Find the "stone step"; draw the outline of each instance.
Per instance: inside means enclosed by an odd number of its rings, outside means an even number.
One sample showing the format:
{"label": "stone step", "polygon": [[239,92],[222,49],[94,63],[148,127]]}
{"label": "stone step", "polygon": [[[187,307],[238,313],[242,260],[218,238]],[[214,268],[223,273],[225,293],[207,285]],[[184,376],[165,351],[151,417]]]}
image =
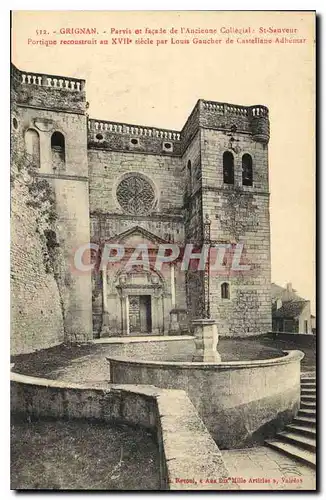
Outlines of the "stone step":
{"label": "stone step", "polygon": [[303,392],[312,393],[316,393],[316,386],[306,385],[308,386],[304,385],[301,385],[301,395]]}
{"label": "stone step", "polygon": [[285,430],[288,431],[293,432],[300,435],[301,434],[310,437],[315,438],[316,436],[316,429],[313,427],[304,423],[293,422],[292,424],[286,426]]}
{"label": "stone step", "polygon": [[289,432],[285,430],[285,431],[280,432],[275,436],[280,440],[288,442],[297,446],[297,447],[305,449],[315,453],[316,449],[316,441],[315,437],[310,437],[299,434],[295,432]]}
{"label": "stone step", "polygon": [[303,425],[308,426],[312,428],[315,428],[316,426],[316,420],[314,417],[304,416],[299,416],[299,415],[293,419],[293,424],[297,425]]}
{"label": "stone step", "polygon": [[316,394],[302,394],[301,396],[301,400],[314,401],[316,401]]}
{"label": "stone step", "polygon": [[316,466],[316,455],[312,452],[305,449],[300,448],[295,445],[282,441],[278,439],[274,439],[272,440],[268,440],[264,442],[273,449],[302,462],[308,465],[313,468],[317,467]]}
{"label": "stone step", "polygon": [[301,372],[300,376],[303,378],[315,377],[316,375],[316,371],[312,370],[312,371],[305,372]]}
{"label": "stone step", "polygon": [[314,388],[307,388],[303,387],[302,389],[301,387],[301,395],[315,395],[316,393],[316,389]]}
{"label": "stone step", "polygon": [[311,390],[309,389],[316,391],[316,384],[309,384],[311,383],[303,384],[301,382],[301,391],[306,390]]}
{"label": "stone step", "polygon": [[314,401],[305,401],[301,400],[300,409],[316,409],[316,402]]}
{"label": "stone step", "polygon": [[314,377],[309,378],[305,378],[301,377],[301,385],[309,384],[316,385],[316,378]]}
{"label": "stone step", "polygon": [[305,409],[300,408],[298,412],[298,415],[307,416],[311,416],[315,418],[316,416],[316,409],[303,408]]}
{"label": "stone step", "polygon": [[301,397],[308,396],[315,396],[316,398],[316,392],[313,388],[313,390],[306,391],[308,390],[303,389],[301,392]]}

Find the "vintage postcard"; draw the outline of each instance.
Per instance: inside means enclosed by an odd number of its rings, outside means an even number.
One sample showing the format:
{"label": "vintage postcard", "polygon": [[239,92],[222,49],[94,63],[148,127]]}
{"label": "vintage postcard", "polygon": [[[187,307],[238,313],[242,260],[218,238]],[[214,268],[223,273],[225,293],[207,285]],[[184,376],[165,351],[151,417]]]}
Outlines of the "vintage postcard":
{"label": "vintage postcard", "polygon": [[12,490],[235,490],[316,490],[316,335],[315,264],[315,11],[13,11],[11,15],[11,486]]}

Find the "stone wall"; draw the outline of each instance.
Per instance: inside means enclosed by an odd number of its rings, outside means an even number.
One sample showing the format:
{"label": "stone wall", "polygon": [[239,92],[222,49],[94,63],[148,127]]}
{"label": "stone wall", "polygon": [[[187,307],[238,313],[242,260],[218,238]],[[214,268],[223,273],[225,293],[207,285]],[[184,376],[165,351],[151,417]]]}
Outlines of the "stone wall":
{"label": "stone wall", "polygon": [[[185,241],[189,243],[198,244],[202,243],[203,233],[202,195],[201,188],[201,179],[202,175],[201,168],[201,153],[200,132],[199,130],[189,145],[185,152],[182,160],[183,164],[185,184],[184,186],[185,200],[184,207]],[[189,174],[188,163],[191,167],[191,180]]]}
{"label": "stone wall", "polygon": [[242,133],[251,135],[253,141],[260,142],[266,144],[269,140],[269,113],[267,108],[262,105],[244,106],[233,104],[199,100],[197,105],[199,108],[199,122],[201,127],[209,129],[221,130],[229,132],[232,126],[235,130]]}
{"label": "stone wall", "polygon": [[[157,199],[157,204],[150,217],[146,217],[148,223],[152,220],[152,215],[162,217],[164,222],[164,216],[169,216],[178,221],[178,216],[182,215],[183,197],[183,186],[184,182],[180,159],[175,157],[166,157],[158,155],[117,152],[90,149],[88,153],[90,184],[90,213],[97,213],[124,215],[116,199],[116,188],[121,178],[124,174],[132,172],[144,174],[153,184]],[[177,241],[182,241],[182,234],[179,227],[171,227],[170,231]],[[157,222],[160,230],[158,235],[165,239],[164,224]],[[129,228],[128,224],[125,220],[120,232]],[[122,217],[127,219],[134,219],[133,224],[139,223],[136,217]],[[112,231],[107,237],[118,233]],[[114,225],[114,231],[119,230]]]}
{"label": "stone wall", "polygon": [[109,357],[110,371],[110,379],[112,383],[135,384],[145,384],[150,383],[161,388],[185,390],[220,449],[242,448],[262,444],[267,437],[272,437],[287,424],[291,422],[299,409],[300,401],[300,362],[304,355],[301,351],[288,351],[287,355],[274,359],[246,362],[199,363],[195,362],[173,362],[130,360],[120,357]]}
{"label": "stone wall", "polygon": [[192,141],[194,137],[197,133],[199,128],[200,114],[200,99],[196,104],[188,118],[181,132],[182,150],[183,154],[185,152],[189,145]]}
{"label": "stone wall", "polygon": [[[182,356],[187,356],[192,357],[195,351],[194,337],[186,335],[178,336],[155,337],[155,340],[142,337],[142,339],[132,339],[124,338],[119,341],[115,339],[114,344],[110,339],[110,355],[122,357],[133,360],[141,359],[149,361],[167,359],[173,358],[178,352],[182,352]],[[93,342],[106,344],[106,340],[98,339]]]}
{"label": "stone wall", "polygon": [[95,149],[111,151],[122,151],[149,154],[157,154],[161,156],[180,156],[181,148],[180,133],[173,130],[160,129],[153,127],[147,127],[140,125],[134,125],[122,123],[95,120],[90,119],[88,123],[88,145],[90,149]]}
{"label": "stone wall", "polygon": [[24,72],[19,70],[12,64],[12,86],[17,93],[17,102],[23,106],[39,108],[45,108],[60,111],[66,111],[71,112],[72,110],[76,113],[84,113],[86,109],[85,88],[85,82],[84,80],[67,77],[34,73]]}
{"label": "stone wall", "polygon": [[[161,490],[169,490],[238,489],[238,485],[218,480],[229,476],[220,452],[184,391],[164,390],[151,386],[110,386],[105,390],[76,384],[70,385],[60,382],[41,379],[11,373],[11,412],[22,415],[26,418],[66,418],[73,419],[84,418],[112,422],[122,422],[129,425],[144,427],[154,434],[157,441],[160,458],[160,468]],[[216,482],[208,482],[211,478]]]}
{"label": "stone wall", "polygon": [[[194,244],[194,251],[198,251],[203,241],[203,216],[201,180],[202,179],[201,162],[201,146],[200,139],[201,131],[199,130],[193,135],[198,118],[196,109],[188,121],[184,132],[190,139],[183,155],[183,162],[185,173],[185,196],[184,213],[185,235],[185,244]],[[197,262],[195,260],[190,263],[189,269],[185,271],[186,277],[187,305],[190,318],[194,319],[202,316],[203,312],[203,300],[204,294],[203,273],[197,270]]]}
{"label": "stone wall", "polygon": [[[131,250],[139,243],[149,243],[153,248],[163,242],[173,242],[180,245],[184,243],[183,204],[184,175],[180,158],[169,155],[143,153],[137,150],[123,151],[111,151],[104,148],[100,149],[91,147],[88,152],[90,187],[91,240],[96,243],[109,241],[113,243],[118,242],[122,243]],[[93,283],[93,314],[94,332],[101,331],[100,335],[120,335],[124,330],[123,319],[126,315],[124,300],[117,294],[117,277],[115,271],[113,275],[108,275],[106,288],[108,313],[108,322],[107,329],[103,331],[102,323],[103,297],[103,279],[94,274]],[[147,215],[132,215],[124,212],[116,197],[116,191],[119,183],[127,173],[136,173],[145,178],[151,185],[155,193],[156,202],[151,212]],[[171,283],[170,271],[164,274],[162,283],[164,287],[164,297],[152,297],[153,309],[153,319],[155,314],[162,317],[153,333],[167,333],[169,328],[169,312],[174,308],[185,308],[185,296],[184,273],[180,274],[176,271],[174,275],[174,284]],[[135,231],[121,240],[121,235],[129,230]],[[175,303],[172,302],[172,286],[174,286]],[[158,300],[158,305],[154,312],[154,306]],[[124,141],[129,137],[123,134]],[[134,292],[140,294],[145,292]]]}
{"label": "stone wall", "polygon": [[[299,323],[299,333],[303,334],[308,333],[308,334],[312,332],[311,321],[311,312],[310,301],[306,301],[306,304],[300,315],[298,319]],[[307,331],[306,328],[306,324],[307,326]]]}
{"label": "stone wall", "polygon": [[[222,131],[203,129],[201,137],[202,163],[203,211],[211,219],[211,239],[213,243],[232,245],[228,251],[228,261],[225,268],[211,273],[210,286],[210,301],[211,317],[217,320],[219,334],[229,336],[255,335],[268,332],[271,328],[270,286],[271,280],[270,253],[270,232],[268,174],[268,158],[266,145],[252,140],[251,136],[235,132],[231,134]],[[223,184],[223,153],[230,149],[234,157],[234,185]],[[253,157],[253,186],[242,186],[242,174],[241,157],[247,152]],[[239,264],[249,266],[247,270],[232,270],[232,262],[236,244],[243,245]],[[230,285],[230,299],[221,299],[221,285],[224,281]],[[230,145],[230,135],[235,139]]]}
{"label": "stone wall", "polygon": [[48,200],[42,200],[42,192],[46,192],[43,185],[34,191],[35,181],[30,173],[34,171],[33,161],[25,152],[25,146],[21,138],[21,131],[19,123],[18,128],[13,130],[12,139],[13,152],[11,162],[11,354],[18,354],[31,352],[36,350],[51,347],[64,341],[64,330],[63,313],[61,299],[47,247],[44,229],[48,229],[48,218],[51,208]]}

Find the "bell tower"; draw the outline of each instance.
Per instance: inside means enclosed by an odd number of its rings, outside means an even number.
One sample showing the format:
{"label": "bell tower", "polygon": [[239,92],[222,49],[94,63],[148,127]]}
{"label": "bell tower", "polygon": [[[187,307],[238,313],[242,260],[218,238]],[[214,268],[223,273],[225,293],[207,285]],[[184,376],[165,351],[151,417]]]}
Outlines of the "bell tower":
{"label": "bell tower", "polygon": [[199,101],[199,114],[201,150],[202,212],[203,221],[207,216],[210,221],[210,245],[225,245],[226,251],[225,267],[210,273],[208,296],[209,302],[210,316],[217,321],[219,335],[238,337],[261,334],[271,331],[271,304],[270,297],[271,275],[268,158],[269,124],[268,110],[265,106],[259,105],[248,107],[208,101]]}

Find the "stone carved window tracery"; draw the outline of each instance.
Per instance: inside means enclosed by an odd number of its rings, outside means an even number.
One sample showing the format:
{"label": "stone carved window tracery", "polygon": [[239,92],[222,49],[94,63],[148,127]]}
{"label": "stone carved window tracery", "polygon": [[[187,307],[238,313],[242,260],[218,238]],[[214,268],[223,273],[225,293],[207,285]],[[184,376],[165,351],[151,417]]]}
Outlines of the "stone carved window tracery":
{"label": "stone carved window tracery", "polygon": [[153,210],[155,202],[155,192],[150,182],[143,177],[137,174],[130,174],[125,176],[118,185],[116,192],[118,202],[125,213],[136,215],[147,215]]}

